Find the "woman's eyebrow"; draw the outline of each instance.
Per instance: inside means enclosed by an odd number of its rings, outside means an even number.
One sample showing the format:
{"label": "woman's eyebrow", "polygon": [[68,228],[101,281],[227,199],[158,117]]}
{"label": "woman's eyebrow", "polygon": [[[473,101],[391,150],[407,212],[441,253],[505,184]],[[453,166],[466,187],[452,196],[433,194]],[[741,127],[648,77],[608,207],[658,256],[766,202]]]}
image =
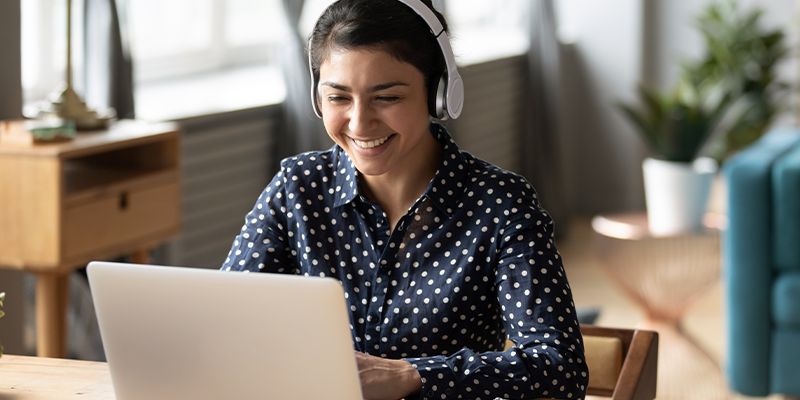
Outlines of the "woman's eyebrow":
{"label": "woman's eyebrow", "polygon": [[[375,85],[369,88],[369,92],[375,92],[391,88],[397,86],[409,86],[407,83],[399,81],[393,81]],[[351,88],[348,86],[339,84],[335,82],[328,81],[324,81],[319,84],[323,86],[328,86],[341,91],[352,92]]]}

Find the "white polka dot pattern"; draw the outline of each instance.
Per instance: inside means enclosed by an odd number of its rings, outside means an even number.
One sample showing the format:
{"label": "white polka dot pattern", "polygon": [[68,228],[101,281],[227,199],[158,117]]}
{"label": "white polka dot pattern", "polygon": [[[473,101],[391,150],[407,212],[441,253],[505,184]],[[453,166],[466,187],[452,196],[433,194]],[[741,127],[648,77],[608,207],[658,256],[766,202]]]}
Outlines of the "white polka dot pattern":
{"label": "white polka dot pattern", "polygon": [[[583,346],[570,289],[553,238],[553,222],[539,205],[534,189],[524,179],[460,151],[443,127],[434,123],[431,130],[443,147],[443,161],[426,191],[391,230],[387,217],[380,207],[358,192],[358,172],[344,151],[336,145],[328,151],[306,153],[284,160],[278,173],[261,194],[235,241],[221,269],[250,272],[272,272],[334,277],[341,281],[345,291],[355,349],[382,357],[406,359],[418,369],[423,381],[420,399],[563,398],[583,398],[589,376],[583,354]],[[517,345],[506,351],[501,351],[507,336]]]}

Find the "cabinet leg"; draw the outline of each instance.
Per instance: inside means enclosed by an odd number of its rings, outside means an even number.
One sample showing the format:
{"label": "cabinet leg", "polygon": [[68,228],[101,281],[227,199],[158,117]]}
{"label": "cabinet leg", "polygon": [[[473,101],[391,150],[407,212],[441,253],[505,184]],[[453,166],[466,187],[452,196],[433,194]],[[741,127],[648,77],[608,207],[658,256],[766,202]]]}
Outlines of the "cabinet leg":
{"label": "cabinet leg", "polygon": [[66,334],[66,314],[68,299],[68,289],[69,275],[57,274],[37,274],[36,289],[36,325],[37,355],[43,357],[63,358],[65,354]]}

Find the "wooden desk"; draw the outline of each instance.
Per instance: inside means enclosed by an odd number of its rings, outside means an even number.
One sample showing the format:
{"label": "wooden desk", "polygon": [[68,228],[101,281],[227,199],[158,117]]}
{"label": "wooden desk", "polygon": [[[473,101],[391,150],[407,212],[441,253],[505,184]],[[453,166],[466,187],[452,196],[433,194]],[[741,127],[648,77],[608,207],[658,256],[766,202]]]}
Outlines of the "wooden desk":
{"label": "wooden desk", "polygon": [[102,399],[114,399],[114,393],[107,363],[48,358],[5,355],[0,358],[0,400],[83,399],[87,400]]}
{"label": "wooden desk", "polygon": [[37,278],[36,297],[37,355],[51,357],[64,357],[65,332],[68,274],[92,261],[131,253],[133,262],[147,263],[149,250],[180,231],[180,135],[176,124],[132,121],[118,121],[105,131],[81,132],[74,140],[58,143],[30,145],[0,144],[0,268],[17,269],[35,273]]}

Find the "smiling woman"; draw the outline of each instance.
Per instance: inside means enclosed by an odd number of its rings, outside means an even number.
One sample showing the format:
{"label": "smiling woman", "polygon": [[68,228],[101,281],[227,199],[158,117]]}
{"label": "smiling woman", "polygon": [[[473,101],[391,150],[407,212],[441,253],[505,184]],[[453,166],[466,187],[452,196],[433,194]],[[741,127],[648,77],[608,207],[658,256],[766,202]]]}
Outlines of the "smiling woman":
{"label": "smiling woman", "polygon": [[417,68],[392,56],[388,52],[369,50],[345,50],[331,49],[320,67],[319,103],[326,130],[333,141],[346,152],[360,173],[367,189],[387,211],[391,228],[395,226],[401,215],[424,190],[438,166],[440,148],[429,132],[427,96],[425,77]]}
{"label": "smiling woman", "polygon": [[[446,21],[426,0],[340,0],[331,5],[318,20],[309,39],[309,59],[312,81],[312,109],[322,119],[328,135],[337,144],[330,149],[300,154],[283,160],[279,171],[260,196],[236,238],[223,265],[223,270],[330,276],[342,282],[350,313],[350,324],[364,399],[435,398],[583,398],[588,376],[581,335],[568,282],[553,237],[553,222],[538,200],[535,191],[523,177],[501,169],[460,150],[439,120],[460,116],[463,88],[449,44]],[[503,348],[508,338],[514,345]]]}

